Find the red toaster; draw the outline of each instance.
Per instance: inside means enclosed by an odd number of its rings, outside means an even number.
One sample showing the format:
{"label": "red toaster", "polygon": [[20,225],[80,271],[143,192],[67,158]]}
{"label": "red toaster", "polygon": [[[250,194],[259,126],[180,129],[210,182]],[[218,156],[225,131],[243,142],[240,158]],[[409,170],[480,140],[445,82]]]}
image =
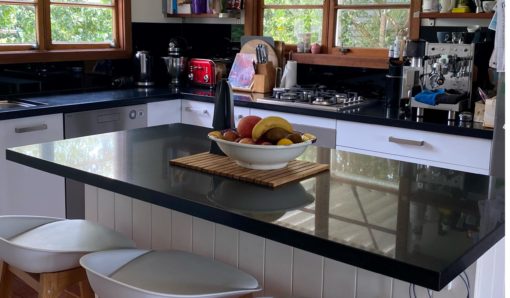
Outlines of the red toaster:
{"label": "red toaster", "polygon": [[216,71],[216,66],[215,62],[209,59],[204,59],[192,58],[189,62],[189,68],[188,77],[191,82],[198,85],[203,86],[207,86],[211,87],[215,86],[217,82]]}

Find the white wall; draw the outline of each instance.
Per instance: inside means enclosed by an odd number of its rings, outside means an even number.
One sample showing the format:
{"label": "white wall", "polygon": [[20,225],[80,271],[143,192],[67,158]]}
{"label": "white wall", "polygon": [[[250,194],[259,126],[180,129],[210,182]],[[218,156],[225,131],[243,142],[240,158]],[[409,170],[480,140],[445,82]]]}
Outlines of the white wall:
{"label": "white wall", "polygon": [[132,12],[132,22],[158,23],[181,23],[183,19],[177,18],[168,18],[163,14],[162,9],[162,0],[131,0]]}

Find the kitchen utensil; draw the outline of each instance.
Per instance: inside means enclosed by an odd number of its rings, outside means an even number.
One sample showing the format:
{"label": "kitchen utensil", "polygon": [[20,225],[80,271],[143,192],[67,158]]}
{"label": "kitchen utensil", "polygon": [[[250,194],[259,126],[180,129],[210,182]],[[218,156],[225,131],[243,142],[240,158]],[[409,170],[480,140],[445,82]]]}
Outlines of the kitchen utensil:
{"label": "kitchen utensil", "polygon": [[167,68],[167,71],[170,77],[170,84],[173,85],[179,85],[182,81],[182,79],[186,71],[187,60],[186,57],[177,57],[169,56],[167,57],[161,57],[164,61]]}
{"label": "kitchen utensil", "polygon": [[284,87],[288,89],[293,87],[297,85],[297,61],[289,60],[286,65],[281,79],[280,87]]}
{"label": "kitchen utensil", "polygon": [[248,42],[252,40],[262,40],[264,41],[273,47],[277,46],[276,45],[276,43],[273,38],[274,37],[264,36],[241,36],[240,41],[241,47],[242,47]]}
{"label": "kitchen utensil", "polygon": [[283,67],[285,63],[284,58],[284,53],[285,43],[282,41],[275,41],[275,50],[278,60],[278,65],[274,65],[278,67]]}
{"label": "kitchen utensil", "polygon": [[265,46],[267,50],[267,61],[271,61],[274,65],[278,65],[278,59],[276,53],[274,49],[271,45],[266,42],[262,40],[253,39],[244,44],[241,49],[239,53],[252,54],[256,55],[256,49],[259,44],[261,44]]}
{"label": "kitchen utensil", "polygon": [[455,6],[456,1],[454,0],[439,0],[439,3],[440,13],[448,13],[452,11],[452,10]]}
{"label": "kitchen utensil", "polygon": [[483,9],[483,11],[489,13],[487,12],[492,12],[493,9],[496,3],[496,1],[483,1],[482,5]]}
{"label": "kitchen utensil", "polygon": [[441,43],[446,43],[450,42],[451,38],[451,33],[449,32],[437,32],[436,34],[438,42]]}
{"label": "kitchen utensil", "polygon": [[135,64],[137,76],[136,85],[141,86],[153,86],[154,84],[152,77],[152,72],[153,62],[152,57],[148,51],[137,51],[135,55],[136,62]]}
{"label": "kitchen utensil", "polygon": [[422,12],[438,12],[439,10],[439,5],[438,0],[423,0],[422,5]]}
{"label": "kitchen utensil", "polygon": [[464,43],[464,40],[465,32],[453,32],[451,33],[452,37],[452,43],[456,44],[460,44]]}

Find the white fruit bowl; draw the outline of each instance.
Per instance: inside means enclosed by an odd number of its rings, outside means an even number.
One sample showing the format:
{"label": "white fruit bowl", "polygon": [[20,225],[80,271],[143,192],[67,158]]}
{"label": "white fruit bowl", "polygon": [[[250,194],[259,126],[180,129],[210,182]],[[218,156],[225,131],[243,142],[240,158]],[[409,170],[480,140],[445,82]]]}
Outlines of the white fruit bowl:
{"label": "white fruit bowl", "polygon": [[216,141],[219,147],[225,154],[231,158],[240,166],[247,168],[261,170],[268,170],[284,168],[291,161],[301,155],[312,142],[311,140],[300,143],[288,145],[259,145],[238,143],[217,138],[212,136],[208,136],[212,141]]}

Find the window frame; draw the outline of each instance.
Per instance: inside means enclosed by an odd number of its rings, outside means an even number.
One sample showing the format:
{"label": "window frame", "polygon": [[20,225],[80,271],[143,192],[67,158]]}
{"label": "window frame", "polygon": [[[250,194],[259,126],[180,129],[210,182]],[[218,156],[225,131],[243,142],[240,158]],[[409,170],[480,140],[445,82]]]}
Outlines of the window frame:
{"label": "window frame", "polygon": [[[297,60],[300,63],[322,65],[327,65],[371,68],[384,69],[388,68],[388,50],[384,48],[348,48],[348,52],[343,52],[340,48],[335,46],[337,13],[339,9],[351,9],[356,8],[371,9],[375,8],[379,9],[390,8],[409,8],[409,39],[418,39],[420,26],[419,13],[421,4],[421,0],[410,0],[409,4],[391,4],[373,5],[369,4],[365,5],[353,5],[337,4],[337,0],[324,0],[322,6],[323,12],[322,42],[321,47],[321,54],[296,53],[296,45],[285,45],[286,58],[290,54],[293,60]],[[263,24],[264,10],[266,7],[271,8],[279,7],[281,9],[314,7],[322,5],[265,5],[263,0],[254,0],[246,2],[246,12],[245,35],[263,35]]]}
{"label": "window frame", "polygon": [[[46,62],[85,60],[114,59],[130,58],[132,50],[131,29],[131,4],[130,0],[113,0],[114,6],[113,37],[116,42],[115,48],[108,43],[51,43],[50,12],[50,5],[56,5],[49,0],[37,0],[35,4],[29,3],[24,5],[36,5],[36,37],[38,46],[35,49],[33,45],[20,44],[22,45],[0,45],[0,63],[4,64],[11,63]],[[77,6],[72,4],[63,3],[64,6]],[[84,6],[103,6],[101,5],[81,5]],[[5,4],[11,4],[7,0]]]}

